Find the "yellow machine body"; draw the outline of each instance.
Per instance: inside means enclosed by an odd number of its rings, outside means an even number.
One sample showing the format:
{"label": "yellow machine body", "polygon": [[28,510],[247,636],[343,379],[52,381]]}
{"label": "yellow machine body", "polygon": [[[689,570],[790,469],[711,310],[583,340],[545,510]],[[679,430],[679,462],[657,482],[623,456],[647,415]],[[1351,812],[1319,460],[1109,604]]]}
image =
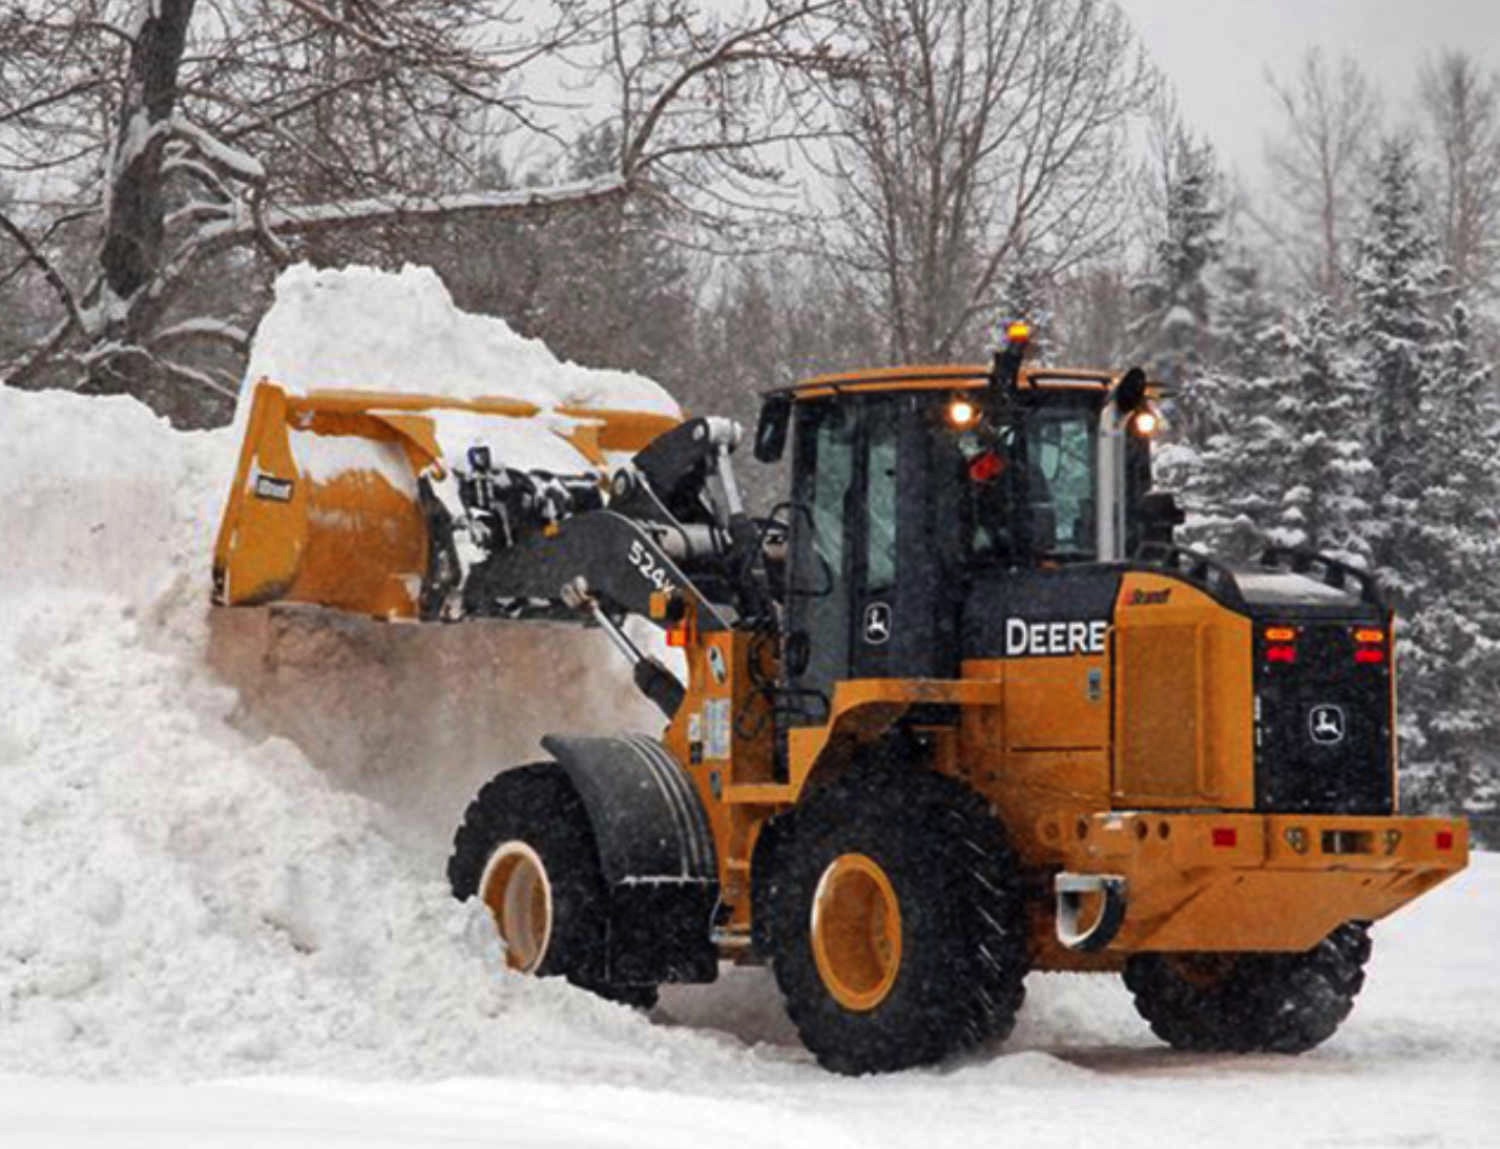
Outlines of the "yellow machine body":
{"label": "yellow machine body", "polygon": [[[732,908],[733,945],[749,937],[755,848],[766,825],[843,771],[915,711],[947,707],[958,720],[924,729],[932,769],[958,778],[989,800],[1039,889],[1056,873],[1119,875],[1129,889],[1130,908],[1116,937],[1097,954],[1073,951],[1059,943],[1054,901],[1042,896],[1033,902],[1031,949],[1034,969],[1113,970],[1136,952],[1306,951],[1345,921],[1377,921],[1466,867],[1468,826],[1462,818],[1255,813],[1256,694],[1253,681],[1253,623],[1178,578],[1135,570],[1124,575],[1100,654],[967,660],[955,679],[853,679],[836,683],[827,722],[788,732],[785,779],[777,781],[772,715],[757,682],[776,676],[778,652],[759,637],[732,631],[698,637],[688,626],[688,697],[663,740],[688,771],[707,810],[718,848],[722,895]],[[988,367],[892,368],[816,378],[794,389],[797,402],[830,402],[861,395],[913,391],[962,392],[985,386]],[[1017,382],[1023,392],[1104,387],[1115,377],[1099,372],[1025,370]],[[723,738],[702,735],[713,714],[731,716]],[[1098,898],[1085,898],[1084,918],[1098,911]]]}
{"label": "yellow machine body", "polygon": [[[771,821],[832,779],[912,714],[943,713],[952,718],[917,724],[929,768],[960,779],[988,800],[1039,889],[1058,873],[1117,875],[1129,886],[1129,912],[1108,946],[1085,955],[1059,944],[1052,898],[1033,899],[1031,958],[1041,969],[1110,969],[1144,951],[1305,951],[1345,921],[1376,921],[1465,867],[1469,835],[1461,818],[1256,813],[1254,623],[1178,576],[1132,569],[1124,573],[1101,649],[1066,656],[967,658],[953,678],[849,678],[835,684],[826,722],[792,728],[778,757],[775,715],[763,685],[777,677],[784,650],[762,633],[704,624],[693,605],[669,623],[687,659],[686,694],[661,739],[699,795],[715,842],[723,917],[717,940],[726,956],[741,953],[749,939],[758,841]],[[435,412],[456,411],[499,423],[547,416],[580,462],[605,482],[610,454],[638,451],[679,421],[668,417],[596,410],[548,411],[503,398],[470,402],[403,395],[321,393],[295,397],[266,381],[257,388],[215,553],[216,600],[222,604],[315,603],[388,619],[413,619],[432,552],[416,484],[449,466],[434,427]],[[897,369],[816,379],[793,392],[795,403],[838,402],[853,394],[982,388],[987,367]],[[368,460],[322,475],[299,461],[298,436],[338,440]],[[1030,371],[1018,379],[1021,390],[1104,389],[1115,377],[1102,373]]]}
{"label": "yellow machine body", "polygon": [[[1126,879],[1132,901],[1123,927],[1110,946],[1095,955],[1072,952],[1059,943],[1050,899],[1036,900],[1031,941],[1033,967],[1045,970],[1116,970],[1130,953],[1150,951],[1306,951],[1344,921],[1377,921],[1466,867],[1468,824],[1452,817],[1255,814],[1251,783],[1253,724],[1248,623],[1204,597],[1186,593],[1172,613],[1122,612],[1102,657],[1008,659],[967,663],[959,680],[852,680],[838,683],[828,724],[793,732],[789,780],[774,782],[770,714],[753,682],[774,669],[773,652],[752,637],[734,632],[711,635],[689,649],[689,695],[663,741],[691,777],[707,811],[718,849],[722,895],[733,908],[731,955],[750,933],[751,879],[759,836],[769,822],[847,768],[915,708],[937,704],[957,708],[958,722],[928,729],[933,769],[957,777],[988,799],[1003,822],[1025,869],[1043,878],[1059,872],[1118,874]],[[714,711],[733,716],[724,741],[702,738],[702,727]],[[1143,682],[1170,657],[1178,668],[1154,693]],[[1122,598],[1158,584],[1149,575],[1126,578]],[[1101,698],[1089,701],[1086,684],[1092,670],[1110,684]],[[1141,740],[1159,728],[1154,755],[1140,752]],[[1124,703],[1131,682],[1144,692],[1127,714]],[[1181,635],[1152,633],[1180,627],[1192,634],[1183,652]],[[729,668],[722,682],[710,669],[718,664]],[[765,660],[752,675],[751,659]]]}

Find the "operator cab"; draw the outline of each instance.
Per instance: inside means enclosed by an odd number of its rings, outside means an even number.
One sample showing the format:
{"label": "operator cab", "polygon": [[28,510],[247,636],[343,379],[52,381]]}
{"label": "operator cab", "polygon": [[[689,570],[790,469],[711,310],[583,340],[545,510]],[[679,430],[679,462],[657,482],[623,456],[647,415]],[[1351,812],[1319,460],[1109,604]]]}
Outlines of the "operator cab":
{"label": "operator cab", "polygon": [[784,593],[784,712],[789,726],[825,723],[836,683],[851,678],[957,678],[978,609],[990,612],[1019,582],[1049,584],[1048,575],[1119,562],[1163,528],[1149,516],[1151,401],[1142,375],[1022,367],[1018,350],[1006,349],[993,366],[943,366],[887,369],[818,377],[767,398],[756,440],[756,456],[773,460],[790,438],[793,464]]}

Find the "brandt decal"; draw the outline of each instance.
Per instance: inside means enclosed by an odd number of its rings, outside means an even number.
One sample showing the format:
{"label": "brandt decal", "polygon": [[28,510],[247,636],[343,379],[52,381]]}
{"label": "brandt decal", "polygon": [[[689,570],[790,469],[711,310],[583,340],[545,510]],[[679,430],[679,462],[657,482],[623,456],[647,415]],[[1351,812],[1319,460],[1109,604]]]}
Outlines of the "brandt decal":
{"label": "brandt decal", "polygon": [[293,480],[277,478],[266,474],[257,474],[254,485],[254,493],[257,498],[274,501],[287,502],[291,501],[294,488]]}

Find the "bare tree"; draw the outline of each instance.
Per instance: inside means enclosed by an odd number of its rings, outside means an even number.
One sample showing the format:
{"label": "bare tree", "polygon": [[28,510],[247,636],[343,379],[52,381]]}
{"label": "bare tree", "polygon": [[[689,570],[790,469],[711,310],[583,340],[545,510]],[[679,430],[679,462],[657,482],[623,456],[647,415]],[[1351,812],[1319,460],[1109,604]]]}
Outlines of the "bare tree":
{"label": "bare tree", "polygon": [[1282,135],[1268,145],[1267,155],[1284,218],[1261,217],[1274,241],[1302,285],[1339,303],[1343,299],[1351,217],[1357,205],[1356,185],[1380,118],[1376,93],[1355,62],[1345,58],[1334,70],[1316,48],[1305,55],[1295,75],[1285,82],[1268,73],[1267,79],[1280,104],[1284,119]]}
{"label": "bare tree", "polygon": [[1482,74],[1476,59],[1464,52],[1449,52],[1422,70],[1420,92],[1438,154],[1434,182],[1437,231],[1455,291],[1464,296],[1494,292],[1500,265],[1500,76]]}
{"label": "bare tree", "polygon": [[861,65],[858,73],[829,88],[842,132],[828,162],[839,194],[838,253],[857,280],[876,294],[889,331],[891,356],[916,361],[950,358],[996,319],[1009,275],[1024,247],[1034,275],[1059,277],[1117,242],[1127,127],[1151,96],[1157,81],[1117,6],[1097,0],[852,0],[847,31]]}
{"label": "bare tree", "polygon": [[[622,0],[591,4],[559,0],[543,9],[515,0],[139,0],[30,0],[0,13],[8,53],[0,61],[0,161],[27,189],[0,217],[0,230],[55,301],[56,319],[44,335],[0,367],[0,379],[17,384],[48,382],[142,394],[178,415],[170,396],[193,393],[216,400],[219,414],[232,396],[251,308],[228,301],[205,314],[198,307],[216,283],[256,283],[258,270],[304,255],[339,255],[338,238],[356,235],[367,245],[413,223],[544,215],[562,208],[617,201],[651,188],[658,174],[707,156],[752,156],[761,131],[709,126],[758,121],[743,106],[761,94],[758,67],[794,63],[797,24],[820,4],[769,0],[737,21],[707,21],[685,4]],[[550,180],[496,189],[481,170],[500,139],[539,141],[563,152],[569,127],[587,130],[598,113],[568,105],[568,93],[532,81],[535,64],[584,75],[612,61],[628,63],[630,103],[617,169],[584,181]],[[87,257],[71,266],[64,254],[81,249]]]}

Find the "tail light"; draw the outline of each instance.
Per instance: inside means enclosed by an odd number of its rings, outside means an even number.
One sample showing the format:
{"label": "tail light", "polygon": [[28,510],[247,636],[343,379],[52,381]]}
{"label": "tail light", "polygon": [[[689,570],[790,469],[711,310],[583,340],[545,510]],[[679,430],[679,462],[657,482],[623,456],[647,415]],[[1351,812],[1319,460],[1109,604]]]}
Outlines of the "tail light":
{"label": "tail light", "polygon": [[1376,628],[1358,628],[1353,633],[1355,643],[1354,660],[1356,664],[1369,665],[1383,664],[1387,660],[1386,644],[1387,636],[1384,630]]}
{"label": "tail light", "polygon": [[1294,664],[1297,660],[1297,653],[1295,643],[1298,636],[1298,629],[1288,626],[1274,626],[1265,628],[1263,635],[1266,643],[1264,655],[1267,663]]}

